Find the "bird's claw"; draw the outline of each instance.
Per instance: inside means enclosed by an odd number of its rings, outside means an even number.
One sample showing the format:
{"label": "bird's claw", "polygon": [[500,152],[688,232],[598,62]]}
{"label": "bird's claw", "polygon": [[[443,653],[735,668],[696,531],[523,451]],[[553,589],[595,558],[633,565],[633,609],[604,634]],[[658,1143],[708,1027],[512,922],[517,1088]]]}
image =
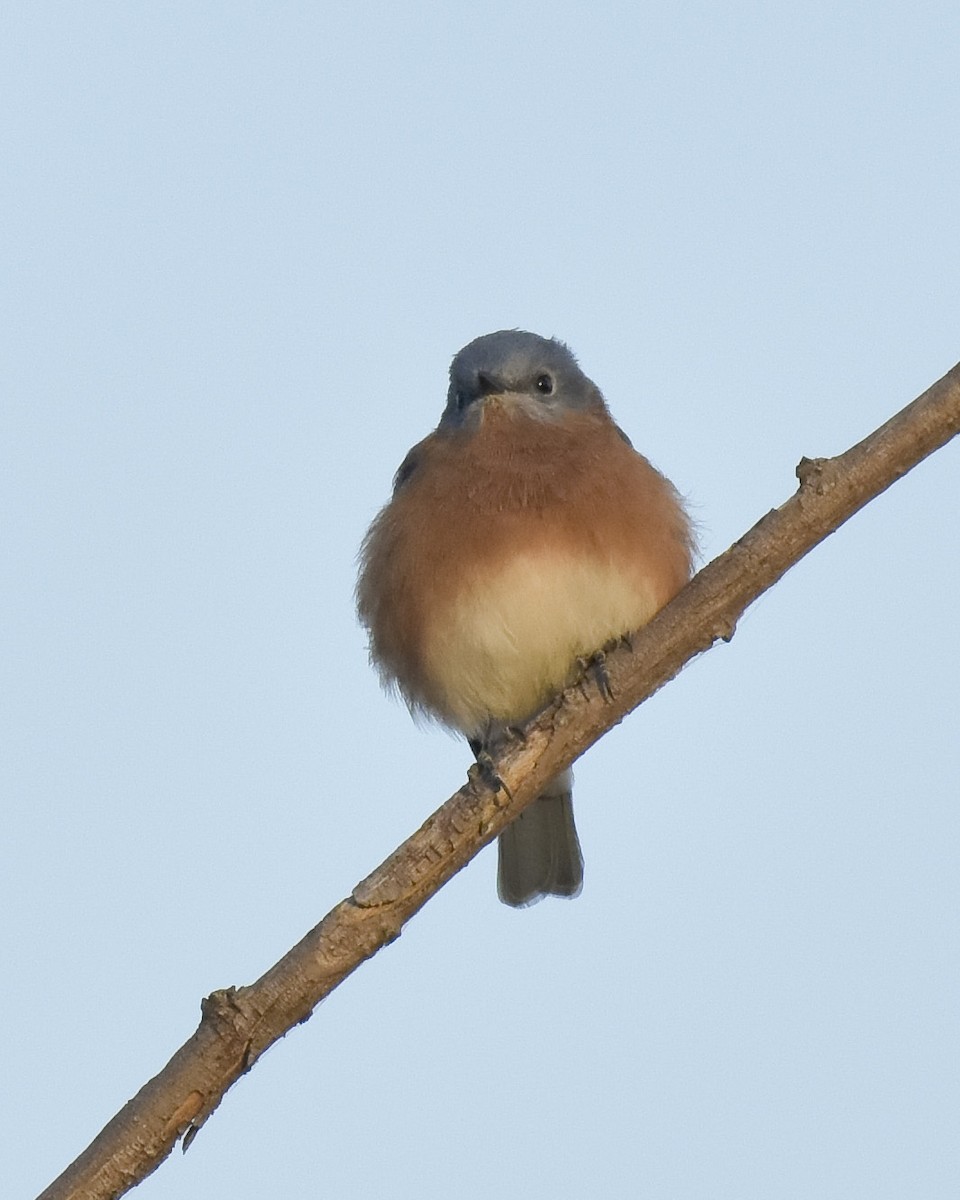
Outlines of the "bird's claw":
{"label": "bird's claw", "polygon": [[468,778],[475,793],[480,789],[489,790],[495,793],[504,792],[508,798],[512,800],[512,794],[498,773],[491,758],[485,751],[481,751],[475,763],[471,765],[468,771]]}
{"label": "bird's claw", "polygon": [[484,742],[477,739],[470,739],[469,743],[477,761],[471,765],[468,774],[471,783],[475,789],[481,786],[496,793],[503,791],[510,800],[513,795],[498,773],[493,757]]}
{"label": "bird's claw", "polygon": [[583,694],[587,699],[585,683],[589,678],[593,681],[604,702],[613,702],[614,694],[605,665],[606,655],[605,650],[599,650],[588,658],[582,657],[576,660],[581,672],[579,683]]}

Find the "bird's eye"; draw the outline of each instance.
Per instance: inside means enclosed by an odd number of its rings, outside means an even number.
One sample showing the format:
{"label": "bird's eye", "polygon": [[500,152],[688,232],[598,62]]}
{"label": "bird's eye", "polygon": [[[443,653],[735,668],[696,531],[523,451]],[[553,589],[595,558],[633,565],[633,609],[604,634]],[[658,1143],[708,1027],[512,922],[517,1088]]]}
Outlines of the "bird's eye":
{"label": "bird's eye", "polygon": [[554,389],[554,382],[551,376],[547,374],[540,374],[536,380],[536,389],[543,395],[549,395],[553,393]]}
{"label": "bird's eye", "polygon": [[458,411],[462,411],[466,405],[466,396],[464,390],[458,390],[455,394],[455,400]]}

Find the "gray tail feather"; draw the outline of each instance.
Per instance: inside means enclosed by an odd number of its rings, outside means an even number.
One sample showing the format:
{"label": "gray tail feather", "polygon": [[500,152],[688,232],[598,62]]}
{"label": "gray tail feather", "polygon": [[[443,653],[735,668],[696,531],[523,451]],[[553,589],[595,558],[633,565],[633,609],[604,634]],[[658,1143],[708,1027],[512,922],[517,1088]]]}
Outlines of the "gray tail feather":
{"label": "gray tail feather", "polygon": [[574,821],[572,801],[572,773],[566,772],[560,776],[499,835],[498,893],[502,902],[513,907],[527,907],[548,894],[573,898],[581,892],[583,879],[583,860]]}

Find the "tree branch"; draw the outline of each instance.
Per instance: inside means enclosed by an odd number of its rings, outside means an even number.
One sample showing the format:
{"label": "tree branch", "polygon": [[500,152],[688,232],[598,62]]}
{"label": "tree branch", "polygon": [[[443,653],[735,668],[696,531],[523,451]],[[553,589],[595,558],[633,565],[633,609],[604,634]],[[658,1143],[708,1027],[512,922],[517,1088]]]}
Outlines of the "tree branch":
{"label": "tree branch", "polygon": [[509,746],[496,765],[506,787],[497,794],[479,782],[466,784],[255,984],[215,992],[203,1002],[200,1026],[169,1063],[130,1100],[72,1165],[43,1192],[39,1200],[104,1200],[122,1195],[158,1167],[182,1135],[186,1145],[219,1104],[226,1091],[279,1038],[310,1017],[317,1004],[364,961],[397,937],[410,917],[533,800],[544,783],[579,756],[604,733],[718,639],[730,640],[742,611],[804,555],[878,494],[960,431],[960,364],[874,433],[836,459],[803,459],[796,470],[801,486],[787,502],[765,516],[731,548],[701,571],[674,601],[626,645],[607,655],[606,666],[614,698],[607,702],[589,686],[575,684],[527,727],[525,741]]}

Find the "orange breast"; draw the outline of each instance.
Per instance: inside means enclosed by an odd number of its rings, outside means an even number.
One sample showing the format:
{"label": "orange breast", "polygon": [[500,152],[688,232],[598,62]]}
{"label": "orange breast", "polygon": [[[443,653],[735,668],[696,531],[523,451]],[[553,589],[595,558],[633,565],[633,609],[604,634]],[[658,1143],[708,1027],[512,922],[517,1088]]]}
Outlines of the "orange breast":
{"label": "orange breast", "polygon": [[373,524],[364,547],[358,601],[361,617],[371,632],[371,655],[386,680],[397,685],[410,704],[471,735],[481,733],[488,720],[520,722],[569,680],[576,658],[643,624],[682,587],[691,572],[691,529],[674,488],[649,463],[626,444],[604,411],[568,414],[561,420],[533,420],[488,400],[478,432],[436,431],[417,449],[418,465]]}

